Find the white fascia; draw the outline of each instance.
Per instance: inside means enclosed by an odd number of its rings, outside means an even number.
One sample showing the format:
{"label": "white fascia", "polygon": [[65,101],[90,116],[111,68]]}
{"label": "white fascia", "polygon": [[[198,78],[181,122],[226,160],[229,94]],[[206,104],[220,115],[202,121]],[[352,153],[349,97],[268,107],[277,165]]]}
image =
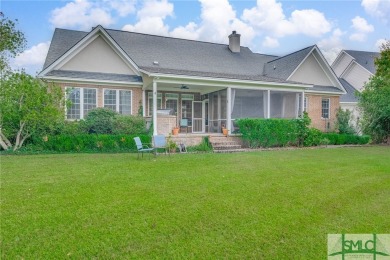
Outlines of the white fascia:
{"label": "white fascia", "polygon": [[137,87],[142,87],[143,82],[125,82],[121,81],[103,80],[98,80],[78,78],[67,78],[61,77],[45,76],[43,77],[39,77],[43,80],[51,81],[60,83],[70,83],[87,84],[106,85],[127,86]]}

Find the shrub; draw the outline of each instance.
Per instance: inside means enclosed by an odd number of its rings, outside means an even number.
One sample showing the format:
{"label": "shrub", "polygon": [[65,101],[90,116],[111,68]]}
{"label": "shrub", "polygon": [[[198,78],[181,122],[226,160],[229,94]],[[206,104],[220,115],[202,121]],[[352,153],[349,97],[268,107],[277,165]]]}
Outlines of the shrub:
{"label": "shrub", "polygon": [[97,108],[90,111],[89,112],[85,119],[85,125],[87,133],[104,134],[109,134],[113,133],[114,125],[114,119],[116,115],[118,115],[116,112],[110,109],[104,108]]}
{"label": "shrub", "polygon": [[188,147],[187,150],[193,152],[191,151],[198,152],[207,152],[212,151],[212,147],[209,141],[209,137],[204,137],[201,143],[195,146]]}
{"label": "shrub", "polygon": [[240,119],[236,121],[238,125],[242,134],[243,139],[248,142],[251,148],[264,147],[274,147],[281,146],[298,145],[298,137],[302,135],[301,130],[301,119]]}
{"label": "shrub", "polygon": [[99,135],[83,134],[77,135],[62,135],[48,136],[44,138],[35,138],[28,149],[44,151],[67,152],[78,152],[99,151],[108,152],[131,151],[136,151],[136,147],[135,143],[133,139],[135,136],[139,136],[144,144],[151,143],[151,137],[147,135]]}
{"label": "shrub", "polygon": [[334,145],[354,144],[368,144],[370,141],[370,137],[366,135],[361,136],[357,135],[346,134],[328,133],[323,133],[323,137],[328,139],[329,140],[329,144]]}
{"label": "shrub", "polygon": [[[316,146],[320,145],[325,137],[324,137],[322,132],[319,130],[315,128],[309,128],[307,134],[306,138],[304,140],[304,146],[308,147],[311,146]],[[330,142],[328,138],[329,144]]]}
{"label": "shrub", "polygon": [[351,123],[352,119],[352,114],[350,110],[342,110],[340,107],[337,111],[336,116],[336,128],[337,128],[339,133],[342,134],[355,134],[356,132],[354,128]]}
{"label": "shrub", "polygon": [[113,130],[113,134],[128,134],[126,135],[137,134],[146,133],[146,124],[144,118],[139,116],[117,115],[114,119]]}

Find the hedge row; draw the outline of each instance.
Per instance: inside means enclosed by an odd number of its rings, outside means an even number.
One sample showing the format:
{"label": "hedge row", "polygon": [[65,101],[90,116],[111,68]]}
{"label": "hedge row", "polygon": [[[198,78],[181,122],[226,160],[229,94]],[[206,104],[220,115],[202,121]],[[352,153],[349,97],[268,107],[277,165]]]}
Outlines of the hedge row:
{"label": "hedge row", "polygon": [[298,144],[298,138],[300,135],[300,128],[299,119],[291,119],[293,120],[285,119],[240,119],[236,121],[244,140],[246,140],[251,148],[264,147],[278,147],[289,146]]}
{"label": "hedge row", "polygon": [[357,135],[347,134],[327,133],[322,133],[322,138],[325,138],[329,140],[329,144],[334,145],[354,144],[360,144],[360,145],[369,143],[370,141],[370,136],[366,135],[359,136]]}
{"label": "hedge row", "polygon": [[308,122],[303,119],[238,119],[237,123],[242,134],[242,138],[248,143],[251,148],[266,147],[274,147],[295,146],[302,145],[306,146],[331,145],[358,144],[367,144],[370,140],[370,136],[361,136],[349,134],[327,133],[323,133],[317,129],[308,127]]}
{"label": "hedge row", "polygon": [[79,135],[62,135],[46,136],[42,138],[37,138],[33,139],[28,148],[38,151],[74,152],[87,152],[89,151],[102,152],[136,151],[136,146],[133,137],[139,136],[143,144],[151,144],[151,136],[147,135],[107,135],[85,134]]}

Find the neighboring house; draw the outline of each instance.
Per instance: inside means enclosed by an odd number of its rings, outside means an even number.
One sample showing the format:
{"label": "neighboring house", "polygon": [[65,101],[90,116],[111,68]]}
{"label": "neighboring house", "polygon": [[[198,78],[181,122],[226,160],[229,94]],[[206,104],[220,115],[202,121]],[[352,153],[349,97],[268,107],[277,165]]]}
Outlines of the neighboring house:
{"label": "neighboring house", "polygon": [[[153,134],[167,134],[184,119],[188,122],[188,133],[220,133],[222,126],[226,126],[232,133],[235,129],[234,120],[241,118],[297,118],[305,108],[311,118],[313,126],[324,131],[334,128],[335,112],[339,106],[339,96],[346,93],[338,78],[324,58],[317,46],[311,46],[282,57],[253,53],[249,48],[240,46],[240,35],[234,31],[227,40],[228,44],[219,44],[107,29],[98,26],[87,32],[59,29],[55,30],[42,72],[38,76],[46,81],[58,84],[64,88],[70,88],[68,95],[73,105],[65,111],[67,119],[83,119],[91,109],[98,107],[107,107],[124,114],[136,115],[140,111],[147,120],[153,122]],[[171,115],[165,114],[164,108],[172,111]]]}
{"label": "neighboring house", "polygon": [[361,92],[366,82],[368,82],[369,78],[375,74],[376,68],[374,63],[375,59],[381,55],[377,52],[372,52],[349,50],[342,50],[340,53],[332,64],[332,68],[336,74],[340,79],[340,81],[343,85],[347,93],[340,97],[340,107],[345,110],[347,109],[351,111],[354,118],[354,125],[358,130],[358,125],[360,114],[357,106],[358,100],[356,96],[356,91]]}

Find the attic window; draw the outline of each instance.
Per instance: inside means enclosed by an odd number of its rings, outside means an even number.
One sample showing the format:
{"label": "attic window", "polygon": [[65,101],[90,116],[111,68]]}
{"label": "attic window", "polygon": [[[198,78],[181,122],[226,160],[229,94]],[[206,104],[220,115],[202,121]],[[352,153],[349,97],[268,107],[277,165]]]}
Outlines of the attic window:
{"label": "attic window", "polygon": [[157,61],[153,61],[153,65],[159,65],[159,62]]}

